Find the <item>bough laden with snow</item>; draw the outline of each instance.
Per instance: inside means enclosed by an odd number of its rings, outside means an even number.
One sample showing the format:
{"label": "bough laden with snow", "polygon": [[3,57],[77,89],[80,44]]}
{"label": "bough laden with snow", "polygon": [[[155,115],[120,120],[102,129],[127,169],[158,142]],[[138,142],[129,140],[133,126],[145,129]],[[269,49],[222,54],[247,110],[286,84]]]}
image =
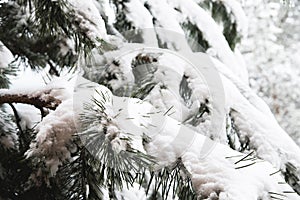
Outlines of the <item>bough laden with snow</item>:
{"label": "bough laden with snow", "polygon": [[[246,19],[240,4],[234,0],[140,0],[114,1],[104,0],[14,1],[0,1],[0,116],[0,199],[122,199],[279,199],[299,199],[300,149],[279,126],[265,103],[249,88],[246,66],[239,52],[239,43],[246,34]],[[36,71],[46,68],[51,81],[45,85],[34,88],[10,89],[10,77],[17,67],[24,64]],[[28,104],[39,110],[39,121],[32,126],[34,116],[29,116],[26,120],[17,104]],[[68,76],[61,76],[68,69]]]}

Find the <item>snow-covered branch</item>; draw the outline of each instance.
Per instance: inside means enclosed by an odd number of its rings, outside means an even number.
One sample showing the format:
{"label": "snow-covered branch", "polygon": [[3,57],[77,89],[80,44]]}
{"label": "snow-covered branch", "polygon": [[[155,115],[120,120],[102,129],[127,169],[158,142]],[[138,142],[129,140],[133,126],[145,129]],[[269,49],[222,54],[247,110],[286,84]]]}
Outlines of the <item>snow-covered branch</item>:
{"label": "snow-covered branch", "polygon": [[[233,150],[226,145],[214,142],[204,136],[203,132],[197,132],[180,123],[174,119],[157,110],[148,102],[133,98],[112,96],[112,100],[107,103],[107,96],[101,95],[97,95],[98,102],[106,102],[106,104],[101,104],[105,110],[110,110],[105,113],[109,116],[113,116],[118,130],[131,135],[132,142],[137,146],[144,134],[150,138],[148,142],[144,145],[147,154],[155,157],[157,163],[156,170],[172,165],[178,158],[182,158],[182,163],[191,179],[194,188],[198,195],[205,199],[215,198],[222,199],[267,199],[277,195],[283,195],[289,199],[299,199],[288,184],[277,184],[284,182],[283,178],[271,164],[265,161],[258,159],[253,152],[245,154]],[[97,88],[104,93],[108,90],[102,86]],[[115,129],[107,129],[107,136],[115,131]],[[209,154],[205,155],[205,151],[210,148]]]}
{"label": "snow-covered branch", "polygon": [[40,91],[35,93],[22,93],[10,92],[10,90],[5,89],[1,89],[0,92],[0,104],[9,103],[18,103],[29,104],[34,106],[38,108],[47,108],[53,110],[55,110],[57,106],[61,103],[61,100],[56,98],[50,94],[51,90]]}

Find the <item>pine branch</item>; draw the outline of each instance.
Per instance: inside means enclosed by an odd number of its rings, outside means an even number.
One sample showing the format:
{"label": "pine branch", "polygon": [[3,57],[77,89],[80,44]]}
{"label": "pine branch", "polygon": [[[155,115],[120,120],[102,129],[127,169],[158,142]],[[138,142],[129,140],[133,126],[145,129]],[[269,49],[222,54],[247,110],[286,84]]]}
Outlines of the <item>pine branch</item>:
{"label": "pine branch", "polygon": [[[202,31],[194,24],[189,21],[184,21],[186,22],[181,23],[182,29],[184,30],[185,34],[187,37],[188,42],[191,47],[193,51],[205,52],[209,47],[210,49],[210,45],[208,42],[204,37]],[[199,48],[200,46],[200,50]]]}
{"label": "pine branch", "polygon": [[136,28],[133,23],[132,20],[129,19],[127,15],[128,15],[128,9],[126,5],[126,3],[130,2],[130,0],[119,1],[117,0],[113,0],[113,2],[116,7],[116,20],[114,24],[113,24],[116,29],[121,32],[125,32],[129,30],[135,30]]}
{"label": "pine branch", "polygon": [[142,99],[144,99],[151,91],[157,84],[154,80],[154,75],[155,73],[158,69],[157,60],[159,56],[160,55],[150,54],[144,54],[140,53],[131,61],[132,72],[134,76],[135,80],[135,85],[134,90],[131,95],[131,97]]}
{"label": "pine branch", "polygon": [[54,64],[60,67],[70,67],[74,66],[78,58],[78,55],[83,51],[86,55],[95,46],[94,42],[87,35],[88,30],[83,30],[79,27],[77,18],[72,6],[69,5],[68,2],[62,0],[58,1],[53,1],[22,0],[8,3],[0,2],[0,39],[4,44],[12,53],[20,58],[27,63],[33,68],[45,67],[50,61]]}
{"label": "pine branch", "polygon": [[251,150],[250,145],[250,139],[246,136],[241,135],[240,131],[236,124],[234,114],[238,111],[231,109],[227,117],[227,123],[226,128],[228,143],[231,148],[240,152],[250,151]]}
{"label": "pine branch", "polygon": [[[119,128],[114,123],[114,121],[106,112],[105,102],[109,99],[101,92],[97,91],[102,100],[93,99],[93,104],[86,104],[85,111],[81,117],[81,121],[83,130],[79,135],[84,142],[84,144],[94,158],[90,158],[89,162],[95,170],[102,173],[98,175],[103,184],[107,189],[116,190],[121,190],[124,186],[124,182],[128,189],[136,181],[142,182],[146,169],[150,169],[154,163],[154,158],[141,152],[138,150],[131,147],[131,138],[128,136],[123,134],[121,129],[113,133],[109,127]],[[112,144],[116,141],[119,141],[120,149],[116,148],[115,144]]]}
{"label": "pine branch", "polygon": [[241,38],[241,33],[238,32],[237,25],[237,20],[231,10],[227,8],[226,7],[222,1],[212,1],[206,0],[198,4],[201,7],[205,7],[206,9],[211,11],[212,16],[217,23],[222,24],[223,30],[223,34],[227,41],[231,49],[234,50],[236,45],[240,42]]}
{"label": "pine branch", "polygon": [[283,173],[285,180],[295,191],[298,194],[300,194],[300,184],[299,171],[298,173],[297,169],[292,163],[288,162],[285,166],[286,168],[284,172]]}
{"label": "pine branch", "polygon": [[6,103],[10,103],[8,104],[15,103],[20,103],[32,105],[39,108],[47,108],[53,110],[55,110],[57,106],[62,102],[58,99],[50,95],[51,90],[48,90],[34,94],[22,94],[12,93],[8,92],[8,90],[3,89],[1,90],[0,91],[0,105]]}

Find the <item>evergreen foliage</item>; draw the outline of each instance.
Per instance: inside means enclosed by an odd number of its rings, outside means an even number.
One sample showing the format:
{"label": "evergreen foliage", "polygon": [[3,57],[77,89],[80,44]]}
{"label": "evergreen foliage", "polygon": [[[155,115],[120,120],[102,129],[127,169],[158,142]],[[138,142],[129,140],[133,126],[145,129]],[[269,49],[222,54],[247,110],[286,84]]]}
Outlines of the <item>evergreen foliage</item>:
{"label": "evergreen foliage", "polygon": [[[74,66],[74,65],[78,58],[78,54],[83,50],[91,49],[94,45],[92,41],[87,36],[85,32],[79,28],[78,22],[74,18],[74,13],[69,7],[66,2],[62,0],[56,1],[41,1],[22,0],[18,1],[13,1],[1,2],[0,7],[0,17],[1,21],[0,30],[0,40],[12,53],[28,63],[30,67],[35,68],[44,67],[48,64],[57,76],[60,70],[60,68],[67,66]],[[68,48],[67,52],[61,52],[62,47]]]}

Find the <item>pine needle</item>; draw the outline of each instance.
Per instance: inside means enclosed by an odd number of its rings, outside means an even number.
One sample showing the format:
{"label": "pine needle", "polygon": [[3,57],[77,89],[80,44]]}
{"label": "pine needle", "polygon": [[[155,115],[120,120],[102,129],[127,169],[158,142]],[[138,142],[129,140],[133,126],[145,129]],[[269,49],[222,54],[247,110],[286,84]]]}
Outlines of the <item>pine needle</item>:
{"label": "pine needle", "polygon": [[285,199],[277,197],[271,196],[270,197],[270,198],[278,200],[283,200]]}
{"label": "pine needle", "polygon": [[276,195],[284,197],[286,197],[286,195],[280,193],[272,192],[267,192],[272,195]]}
{"label": "pine needle", "polygon": [[255,162],[251,163],[250,164],[238,167],[234,168],[236,169],[240,169],[243,168],[256,164]]}
{"label": "pine needle", "polygon": [[247,155],[245,156],[241,159],[235,162],[234,164],[238,164],[240,162],[244,160],[248,157],[252,155],[254,152],[253,150],[252,152],[251,152]]}
{"label": "pine needle", "polygon": [[167,113],[175,106],[172,105],[164,114],[164,116],[168,114]]}
{"label": "pine needle", "polygon": [[281,170],[280,168],[279,170],[275,172],[270,174],[270,176],[274,175],[282,171]]}

